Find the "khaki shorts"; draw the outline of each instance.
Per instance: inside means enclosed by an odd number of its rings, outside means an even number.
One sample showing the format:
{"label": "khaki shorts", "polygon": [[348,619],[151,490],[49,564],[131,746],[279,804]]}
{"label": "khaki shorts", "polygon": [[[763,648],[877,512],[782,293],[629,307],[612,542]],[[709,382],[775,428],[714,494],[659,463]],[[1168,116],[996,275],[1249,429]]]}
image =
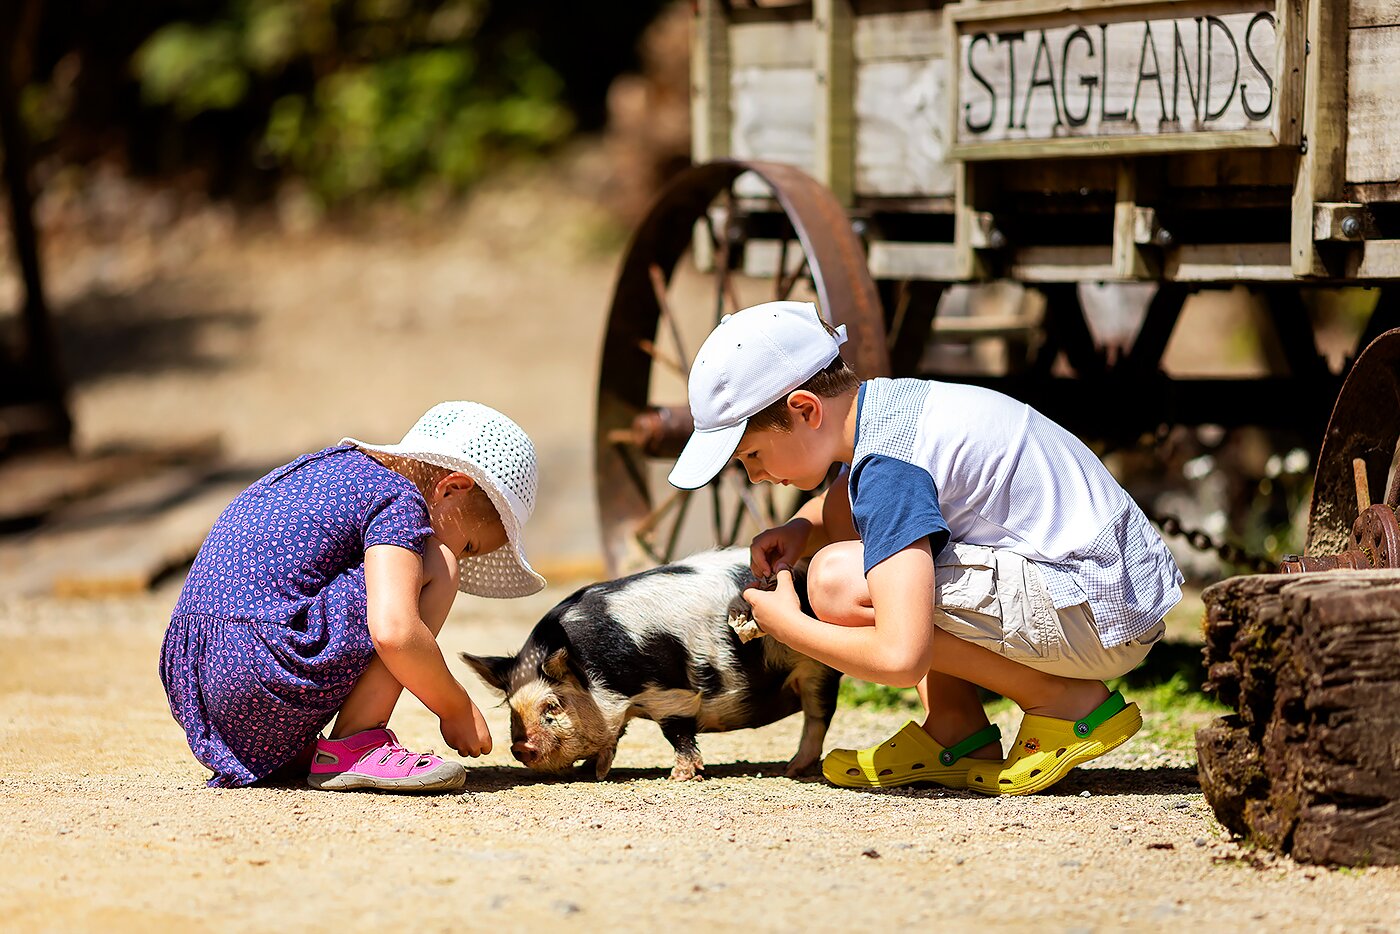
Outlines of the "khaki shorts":
{"label": "khaki shorts", "polygon": [[1021,664],[1062,677],[1101,680],[1122,676],[1138,665],[1164,633],[1164,621],[1136,640],[1113,648],[1103,647],[1088,603],[1056,610],[1034,562],[1004,549],[953,542],[943,549],[935,563],[935,625],[958,638],[981,646]]}

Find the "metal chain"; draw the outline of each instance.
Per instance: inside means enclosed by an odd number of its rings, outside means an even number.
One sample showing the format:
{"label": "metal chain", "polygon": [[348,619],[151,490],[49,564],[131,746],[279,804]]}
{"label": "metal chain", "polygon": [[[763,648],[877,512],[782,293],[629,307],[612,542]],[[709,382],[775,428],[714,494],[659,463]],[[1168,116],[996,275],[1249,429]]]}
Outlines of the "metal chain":
{"label": "metal chain", "polygon": [[1169,514],[1162,514],[1146,511],[1148,518],[1159,526],[1164,535],[1173,535],[1185,538],[1190,547],[1200,552],[1214,552],[1223,562],[1238,567],[1248,568],[1258,573],[1270,573],[1278,570],[1279,562],[1263,555],[1251,554],[1239,546],[1225,541],[1217,542],[1204,530],[1186,528],[1177,516]]}
{"label": "metal chain", "polygon": [[[1238,567],[1248,568],[1258,573],[1269,573],[1278,571],[1280,561],[1267,556],[1249,553],[1239,546],[1224,540],[1217,542],[1207,531],[1186,527],[1176,515],[1143,510],[1149,519],[1158,525],[1163,534],[1183,537],[1192,549],[1202,552],[1214,552],[1223,562]],[[1164,449],[1170,437],[1172,426],[1162,424],[1154,431],[1150,444],[1154,454],[1163,459]],[[1148,447],[1146,443],[1139,447]]]}

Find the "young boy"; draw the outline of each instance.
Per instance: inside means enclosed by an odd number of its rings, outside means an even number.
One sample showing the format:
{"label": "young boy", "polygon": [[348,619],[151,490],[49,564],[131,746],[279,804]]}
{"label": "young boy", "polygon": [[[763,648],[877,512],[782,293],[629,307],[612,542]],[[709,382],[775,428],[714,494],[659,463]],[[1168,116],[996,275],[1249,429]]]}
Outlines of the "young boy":
{"label": "young boy", "polygon": [[[911,721],[884,744],[860,751],[833,750],[822,763],[828,780],[850,787],[886,787],[925,781],[992,794],[1029,794],[1048,788],[1073,768],[1127,741],[1141,726],[1140,712],[1102,682],[1132,670],[1162,635],[1164,614],[1180,599],[1181,574],[1164,543],[1137,506],[1084,444],[1029,406],[984,388],[916,379],[858,381],[839,356],[846,329],[831,329],[809,303],[771,302],[727,316],[702,345],[689,378],[689,397],[696,428],[669,478],[679,489],[698,489],[737,457],[752,479],[816,489],[836,462],[844,467],[826,493],[807,502],[790,522],[757,535],[752,544],[752,567],[758,577],[777,576],[775,591],[746,590],[756,621],[771,637],[855,677],[896,686],[916,686],[929,714],[922,728]],[[977,685],[1011,698],[1025,713],[1015,744],[1002,762],[999,731],[985,717]],[[801,610],[788,568],[809,554],[808,595],[815,619]]]}

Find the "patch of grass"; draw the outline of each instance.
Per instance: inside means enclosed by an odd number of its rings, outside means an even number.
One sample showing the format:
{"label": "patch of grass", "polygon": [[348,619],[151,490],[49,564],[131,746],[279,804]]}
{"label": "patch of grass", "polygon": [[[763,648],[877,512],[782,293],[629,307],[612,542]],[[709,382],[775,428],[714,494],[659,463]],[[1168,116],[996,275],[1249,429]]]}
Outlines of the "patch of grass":
{"label": "patch of grass", "polygon": [[922,711],[922,705],[915,690],[910,688],[897,688],[847,677],[840,683],[838,697],[838,706],[857,706],[875,710]]}
{"label": "patch of grass", "polygon": [[1177,672],[1164,682],[1130,688],[1119,679],[1108,683],[1111,689],[1123,689],[1127,699],[1138,703],[1143,712],[1144,723],[1139,739],[1160,746],[1166,750],[1184,753],[1195,758],[1195,732],[1216,718],[1232,711],[1194,687],[1185,675]]}

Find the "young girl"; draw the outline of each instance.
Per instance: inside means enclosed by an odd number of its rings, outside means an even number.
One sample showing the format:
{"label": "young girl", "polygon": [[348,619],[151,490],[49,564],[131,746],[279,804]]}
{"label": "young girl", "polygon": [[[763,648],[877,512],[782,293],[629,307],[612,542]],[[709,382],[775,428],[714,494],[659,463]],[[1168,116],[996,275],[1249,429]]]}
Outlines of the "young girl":
{"label": "young girl", "polygon": [[[491,751],[491,738],[481,713],[449,671],[435,640],[458,591],[489,597],[525,596],[546,585],[521,552],[521,527],[533,510],[538,475],[533,444],[513,421],[489,407],[471,402],[446,402],[431,408],[396,445],[369,445],[351,438],[274,470],[240,494],[218,519],[190,571],[164,640],[160,670],[172,713],[184,729],[195,758],[212,770],[211,787],[244,786],[286,771],[309,769],[308,784],[320,789],[443,790],[463,787],[463,765],[405,749],[385,725],[404,686],[440,718],[442,737],[460,754],[477,756]],[[318,734],[334,716],[329,740]]]}

